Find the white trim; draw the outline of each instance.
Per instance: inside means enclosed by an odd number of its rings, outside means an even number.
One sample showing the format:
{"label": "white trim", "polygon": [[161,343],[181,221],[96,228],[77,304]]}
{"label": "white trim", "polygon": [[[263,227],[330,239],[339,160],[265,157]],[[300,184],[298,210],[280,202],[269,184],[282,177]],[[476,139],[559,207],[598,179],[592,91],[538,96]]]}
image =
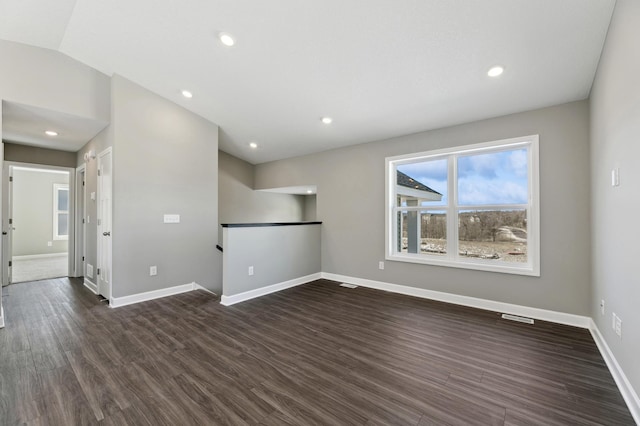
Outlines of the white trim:
{"label": "white trim", "polygon": [[68,256],[68,252],[60,252],[58,253],[50,253],[42,254],[28,255],[14,256],[13,255],[12,260],[23,260],[36,259],[53,257],[64,256]]}
{"label": "white trim", "polygon": [[[74,263],[73,254],[75,250],[75,196],[71,195],[75,193],[75,168],[71,167],[58,166],[5,160],[2,167],[8,171],[6,175],[3,175],[3,181],[13,174],[13,170],[17,168],[22,169],[27,169],[36,170],[44,172],[63,173],[68,173],[69,179],[69,210],[68,251],[69,255],[67,269],[68,276],[72,272]],[[7,256],[11,256],[12,247],[9,242],[7,247],[3,246],[3,260]],[[13,195],[10,192],[8,202],[11,207]],[[3,188],[6,183],[8,187],[8,181],[3,183]],[[4,223],[9,218],[3,218]],[[10,276],[7,276],[8,281],[11,281]],[[3,267],[3,281],[4,279],[4,269]],[[11,240],[10,235],[7,240]]]}
{"label": "white trim", "polygon": [[192,283],[145,292],[117,298],[112,296],[110,300],[110,307],[115,308],[151,300],[184,293],[197,289],[197,284],[193,281]]}
{"label": "white trim", "polygon": [[[485,271],[540,277],[539,164],[539,135],[526,136],[481,143],[416,153],[406,154],[385,158],[385,260],[397,261]],[[527,204],[471,205],[460,205],[458,201],[458,179],[457,162],[460,157],[488,153],[496,153],[520,148],[526,149],[528,154],[528,186],[529,198]],[[511,263],[503,261],[484,261],[480,259],[469,259],[460,255],[458,233],[459,213],[464,210],[515,209],[526,210],[528,226],[527,250],[529,254],[527,263]],[[433,161],[447,159],[447,181],[448,201],[446,205],[423,206],[397,206],[396,199],[398,186],[396,181],[398,166],[423,161]],[[418,253],[412,254],[399,252],[398,247],[397,213],[404,211],[426,211],[435,210],[445,211],[447,215],[447,250],[445,254],[435,256]],[[420,221],[418,221],[418,236],[420,231]]]}
{"label": "white trim", "polygon": [[248,291],[230,296],[222,295],[220,303],[225,306],[229,306],[232,305],[269,294],[310,282],[321,278],[321,273],[316,273],[279,283],[257,289]]}
{"label": "white trim", "polygon": [[85,261],[83,260],[86,250],[86,224],[84,223],[84,217],[86,214],[86,186],[82,184],[86,179],[86,163],[82,163],[76,170],[74,178],[75,180],[75,192],[74,196],[75,200],[75,239],[73,265],[73,277],[80,277],[84,275],[85,267]]}
{"label": "white trim", "polygon": [[214,292],[202,286],[197,283],[194,282],[194,289],[192,290],[202,290],[212,294],[216,296],[218,295]]}
{"label": "white trim", "polygon": [[0,328],[4,328],[5,325],[4,320],[4,313],[2,303],[0,299]]}
{"label": "white trim", "polygon": [[[54,173],[63,174],[67,173],[66,171],[58,169],[50,169],[48,165],[43,165],[43,168],[32,167],[22,166],[14,166],[13,169],[28,172],[36,172],[43,173],[41,172],[50,173]],[[60,167],[58,166],[51,166],[54,167]],[[18,164],[17,161],[16,164]]]}
{"label": "white trim", "polygon": [[107,274],[108,280],[104,280],[103,276],[97,276],[96,280],[99,288],[101,287],[101,282],[106,283],[106,290],[102,288],[103,295],[110,299],[110,303],[113,303],[113,280],[112,239],[108,247],[108,265],[102,265],[104,259],[102,239],[105,225],[102,215],[101,198],[105,181],[102,173],[104,160],[105,156],[110,155],[109,166],[111,173],[108,185],[109,185],[111,202],[109,214],[109,232],[113,232],[113,152],[112,147],[108,147],[97,154],[97,172],[96,205],[97,209],[96,213],[97,227],[96,225],[97,244],[96,251],[97,255],[96,262],[96,268],[103,271],[107,270]]}
{"label": "white trim", "polygon": [[505,313],[588,329],[590,326],[591,318],[583,316],[512,304],[466,296],[389,283],[322,272],[321,277],[325,279],[341,282],[346,282],[356,284],[360,286],[438,301],[477,308],[501,313]]}
{"label": "white trim", "polygon": [[98,295],[98,288],[97,284],[93,283],[92,281],[85,277],[83,283],[83,285],[95,294]]}
{"label": "white trim", "polygon": [[[70,218],[71,195],[69,182],[65,184],[55,183],[53,185],[53,201],[52,205],[53,219],[53,240],[69,240],[69,230],[72,224]],[[60,214],[67,214],[67,235],[59,235],[58,220]],[[67,191],[67,210],[59,210],[59,200],[58,193],[61,191]],[[71,179],[71,173],[69,173],[69,179]],[[75,172],[74,174],[74,180],[75,178]]]}
{"label": "white trim", "polygon": [[590,331],[595,342],[611,373],[630,411],[636,423],[640,425],[640,399],[625,374],[605,340],[594,321],[590,318]]}

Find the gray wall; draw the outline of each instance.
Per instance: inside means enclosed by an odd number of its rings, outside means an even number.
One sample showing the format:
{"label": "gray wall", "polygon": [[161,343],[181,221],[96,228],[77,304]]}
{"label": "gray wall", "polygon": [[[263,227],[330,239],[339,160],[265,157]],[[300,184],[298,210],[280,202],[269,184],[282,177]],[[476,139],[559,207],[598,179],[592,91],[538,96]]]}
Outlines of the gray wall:
{"label": "gray wall", "polygon": [[[53,240],[53,205],[54,195],[53,190],[54,184],[69,184],[69,174],[36,171],[14,170],[13,175],[13,224],[12,255],[17,256],[57,253],[66,253],[68,249],[68,240]],[[49,242],[53,243],[51,247],[47,246]]]}
{"label": "gray wall", "polygon": [[112,145],[112,127],[109,126],[97,135],[83,147],[78,151],[76,161],[78,166],[85,165],[85,182],[86,200],[85,204],[86,208],[85,213],[85,264],[93,266],[94,273],[91,277],[84,275],[92,282],[97,285],[97,277],[94,275],[97,267],[97,199],[91,200],[91,194],[95,193],[97,198],[97,158],[90,159],[87,161],[84,160],[84,154],[92,150],[96,155]]}
{"label": "gray wall", "polygon": [[5,142],[5,160],[10,161],[46,165],[76,168],[76,153],[30,146]]}
{"label": "gray wall", "polygon": [[305,203],[305,197],[300,195],[293,195],[253,191],[255,166],[220,150],[218,167],[219,223],[254,223],[300,221],[304,219]]}
{"label": "gray wall", "polygon": [[[320,230],[322,225],[300,225],[256,227],[224,228],[224,235],[223,296],[230,296],[276,284],[320,272],[321,262],[321,253]],[[248,276],[248,266],[254,266],[254,276]]]}
{"label": "gray wall", "polygon": [[0,70],[0,99],[39,107],[82,117],[109,122],[110,110],[110,77],[75,60],[59,52],[7,41],[0,40],[0,56],[2,63]]}
{"label": "gray wall", "polygon": [[[110,122],[110,81],[109,77],[56,51],[0,40],[0,57],[2,61],[0,68],[0,101],[5,100],[105,122]],[[29,162],[60,165],[58,153],[50,158],[48,153],[45,160],[39,161],[40,154],[33,156],[33,150],[29,155]],[[6,222],[7,216],[3,210],[3,229],[9,226]],[[25,157],[8,157],[18,161],[24,161]],[[3,277],[6,281],[6,268],[2,268]],[[3,204],[6,205],[5,194],[3,194]],[[3,138],[0,125],[0,139]],[[3,242],[3,251],[7,248]],[[68,159],[65,154],[65,165]],[[8,262],[5,256],[3,261]]]}
{"label": "gray wall", "polygon": [[[256,188],[291,186],[313,183],[317,185],[317,219],[322,221],[322,271],[474,297],[581,315],[590,315],[590,278],[589,175],[589,108],[586,100],[568,104],[345,148],[258,165],[256,169]],[[541,264],[541,277],[531,277],[400,262],[386,261],[385,270],[378,270],[378,262],[384,260],[384,241],[385,237],[384,206],[385,157],[428,150],[522,136],[540,134]]]}
{"label": "gray wall", "polygon": [[[215,291],[221,291],[221,256],[215,248],[218,236],[218,126],[147,90],[117,75],[112,78],[113,174],[113,297],[119,297],[195,282]],[[165,213],[180,214],[181,224],[163,224],[163,217]],[[158,275],[150,278],[148,268],[157,265]]]}
{"label": "gray wall", "polygon": [[[591,149],[592,226],[592,267],[593,297],[590,313],[635,390],[640,392],[640,364],[637,359],[640,352],[640,311],[637,306],[640,299],[640,279],[636,270],[638,259],[638,230],[637,225],[640,202],[638,191],[640,184],[640,169],[637,164],[640,153],[640,52],[637,45],[640,38],[640,2],[633,0],[618,0],[591,95]],[[611,327],[613,311],[622,319],[622,339],[615,334]],[[614,167],[620,169],[620,187],[611,187],[611,171]],[[605,300],[605,315],[601,315],[599,304],[601,299]]]}
{"label": "gray wall", "polygon": [[305,196],[305,203],[304,216],[303,220],[308,221],[315,221],[317,216],[316,212],[317,208],[317,198],[315,194]]}

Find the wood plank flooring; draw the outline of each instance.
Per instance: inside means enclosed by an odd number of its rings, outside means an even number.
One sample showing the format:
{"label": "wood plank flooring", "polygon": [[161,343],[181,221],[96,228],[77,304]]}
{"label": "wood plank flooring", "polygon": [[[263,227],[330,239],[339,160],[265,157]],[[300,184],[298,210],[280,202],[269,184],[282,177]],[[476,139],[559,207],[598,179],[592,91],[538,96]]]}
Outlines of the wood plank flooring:
{"label": "wood plank flooring", "polygon": [[230,307],[223,307],[212,294],[198,291],[112,310],[82,286],[80,280],[59,279],[13,285],[3,290],[7,327],[0,331],[0,425],[216,425],[598,425],[633,425],[633,420],[588,331],[539,321],[533,326],[505,321],[494,313],[361,288],[345,289],[334,282],[321,280]]}

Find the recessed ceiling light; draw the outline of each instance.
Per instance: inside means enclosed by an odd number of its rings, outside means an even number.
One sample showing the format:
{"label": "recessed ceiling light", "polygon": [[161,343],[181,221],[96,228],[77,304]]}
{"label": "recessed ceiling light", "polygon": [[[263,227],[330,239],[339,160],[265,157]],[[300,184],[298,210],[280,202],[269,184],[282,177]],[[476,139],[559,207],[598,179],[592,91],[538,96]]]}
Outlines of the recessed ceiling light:
{"label": "recessed ceiling light", "polygon": [[58,133],[54,131],[50,130],[46,130],[48,131],[45,131],[45,134],[49,136],[58,136]]}
{"label": "recessed ceiling light", "polygon": [[332,119],[331,117],[324,117],[320,120],[325,124],[331,124],[333,120]]}
{"label": "recessed ceiling light", "polygon": [[504,71],[504,67],[500,66],[495,66],[491,68],[490,68],[487,74],[491,77],[496,77],[501,75]]}
{"label": "recessed ceiling light", "polygon": [[193,97],[193,96],[192,92],[191,92],[187,90],[184,90],[181,92],[182,94],[185,98],[189,98],[189,99]]}
{"label": "recessed ceiling light", "polygon": [[234,38],[229,34],[227,33],[222,32],[218,35],[220,42],[221,40],[222,44],[228,47],[234,46],[235,42]]}
{"label": "recessed ceiling light", "polygon": [[259,146],[258,145],[256,142],[252,142],[249,144],[250,148],[255,149]]}

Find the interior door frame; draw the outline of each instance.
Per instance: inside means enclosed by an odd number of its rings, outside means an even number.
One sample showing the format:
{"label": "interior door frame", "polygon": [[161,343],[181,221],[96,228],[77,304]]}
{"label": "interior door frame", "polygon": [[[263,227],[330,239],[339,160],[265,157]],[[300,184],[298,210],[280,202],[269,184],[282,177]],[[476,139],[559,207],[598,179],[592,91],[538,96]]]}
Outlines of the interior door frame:
{"label": "interior door frame", "polygon": [[[9,177],[12,173],[14,167],[20,167],[45,170],[61,171],[65,171],[69,173],[69,221],[68,258],[67,275],[71,276],[75,268],[75,236],[76,200],[75,168],[13,161],[4,161],[3,166],[2,187],[7,190],[9,187]],[[9,262],[12,258],[12,249],[9,242],[9,234],[3,239],[2,262],[2,273],[3,285],[5,285],[5,279],[8,280],[7,284],[11,284],[9,277]],[[10,232],[8,228],[10,219],[12,219],[12,212],[9,211],[12,205],[13,191],[7,191],[9,192],[2,200],[2,210],[9,215],[2,218],[3,224],[3,231]]]}
{"label": "interior door frame", "polygon": [[[2,103],[0,99],[0,228],[4,229],[4,225],[2,221],[3,217],[3,207],[2,202],[4,195],[4,190],[1,177],[4,175],[4,144],[1,137],[2,133],[2,127],[1,123],[2,119]],[[4,283],[2,275],[3,275],[4,267],[0,266],[0,329],[5,327],[3,304],[2,290]],[[3,265],[4,255],[4,249],[5,239],[4,235],[0,241],[0,265]]]}
{"label": "interior door frame", "polygon": [[85,273],[86,249],[86,225],[85,221],[87,200],[86,185],[86,164],[83,163],[75,169],[75,183],[76,187],[75,198],[76,202],[75,211],[77,220],[75,222],[75,250],[73,274],[74,277],[84,277]]}
{"label": "interior door frame", "polygon": [[[98,271],[104,271],[103,258],[103,240],[103,220],[100,203],[103,187],[104,177],[102,173],[104,158],[109,153],[111,160],[111,180],[110,184],[111,190],[111,209],[110,213],[111,225],[109,232],[113,232],[113,154],[112,147],[109,147],[97,154],[97,187],[96,200],[98,204],[96,217],[98,221],[97,224],[97,253],[96,266]],[[108,290],[108,295],[109,304],[112,304],[113,295],[112,244],[112,236],[109,236],[111,242],[108,246],[109,253],[107,257],[109,261],[108,269],[109,273],[109,277],[107,282]],[[105,296],[100,290],[101,286],[102,277],[97,274],[96,281],[99,293]]]}

